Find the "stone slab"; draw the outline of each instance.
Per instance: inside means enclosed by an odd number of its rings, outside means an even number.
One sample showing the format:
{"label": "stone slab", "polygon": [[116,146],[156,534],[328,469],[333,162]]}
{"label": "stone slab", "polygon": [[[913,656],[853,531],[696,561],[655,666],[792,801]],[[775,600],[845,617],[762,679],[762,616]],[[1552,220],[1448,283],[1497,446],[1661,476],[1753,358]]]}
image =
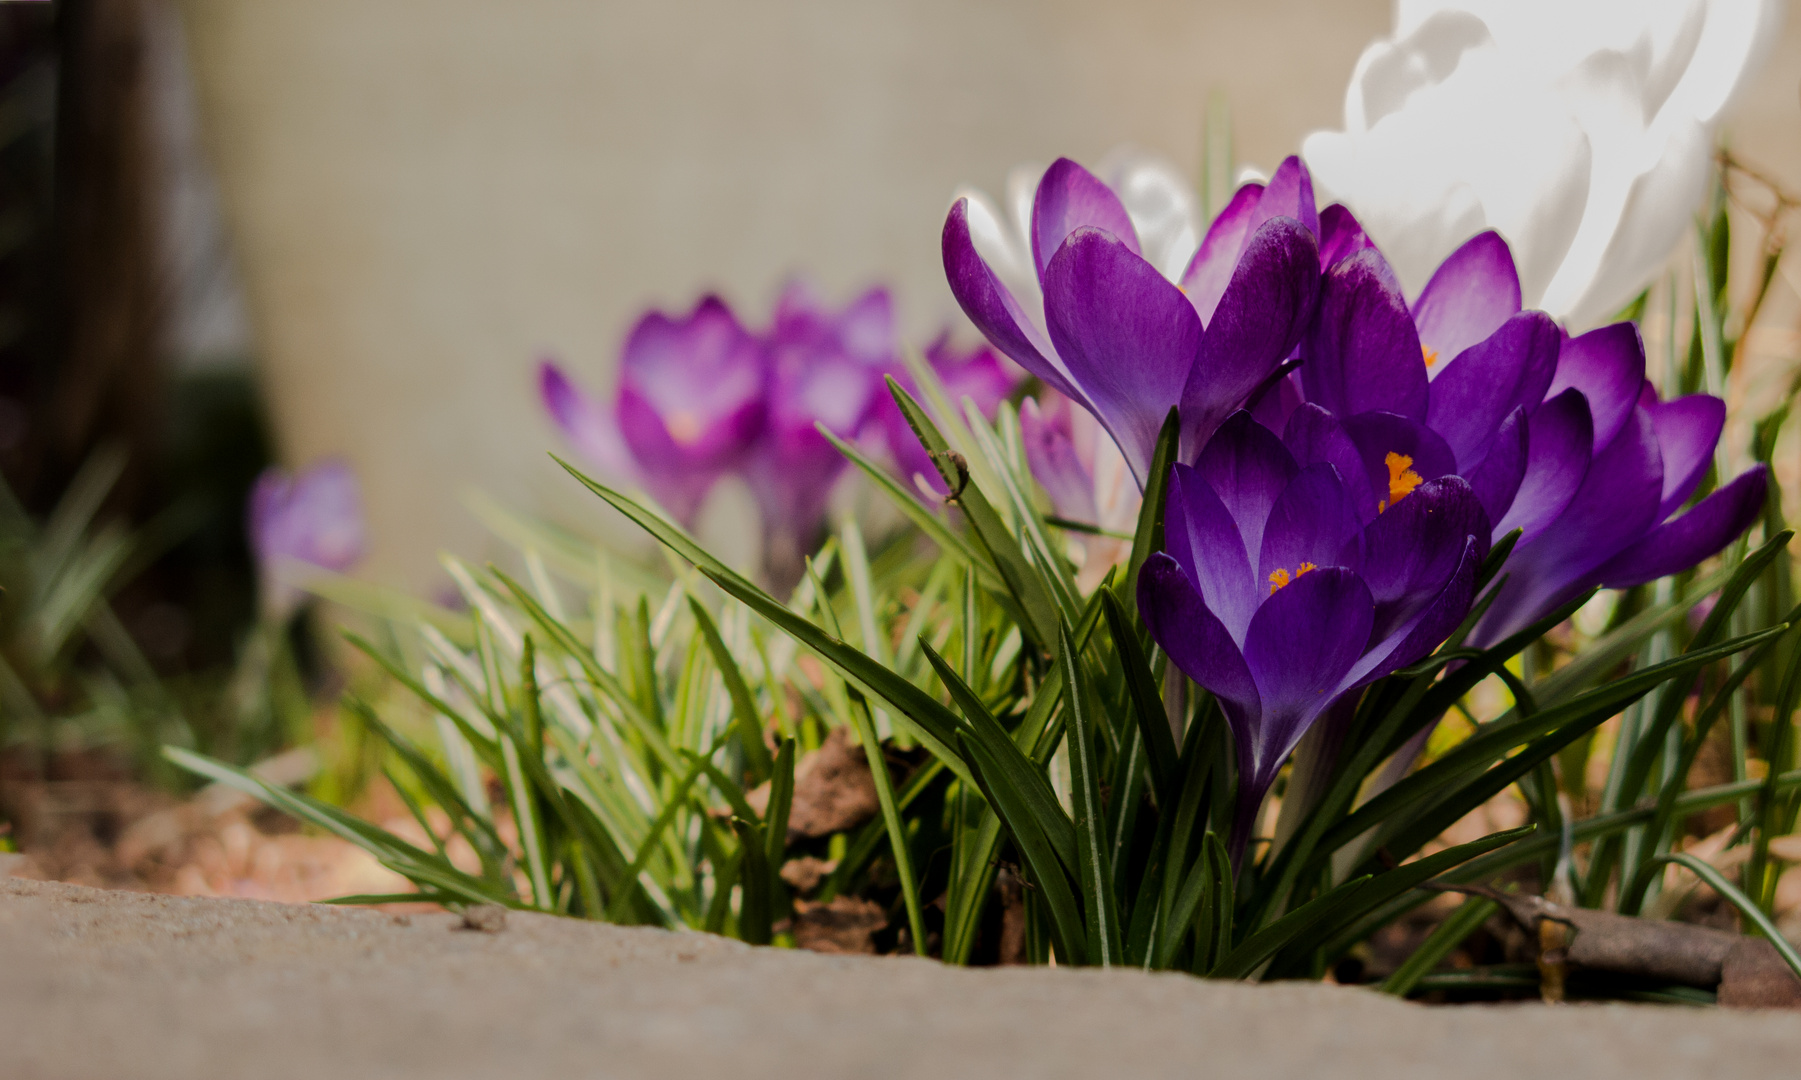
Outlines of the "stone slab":
{"label": "stone slab", "polygon": [[490,1077],[1034,1077],[1378,1077],[1388,1080],[1570,1076],[1586,1080],[1795,1075],[1801,1065],[1801,1015],[1653,1006],[1417,1006],[1360,990],[1305,984],[1254,986],[1130,972],[1006,969],[958,970],[915,959],[837,957],[747,946],[702,935],[615,927],[513,913],[498,934],[461,929],[458,917],[110,892],[52,883],[0,879],[0,1075],[15,1080],[103,1077],[167,1078]]}

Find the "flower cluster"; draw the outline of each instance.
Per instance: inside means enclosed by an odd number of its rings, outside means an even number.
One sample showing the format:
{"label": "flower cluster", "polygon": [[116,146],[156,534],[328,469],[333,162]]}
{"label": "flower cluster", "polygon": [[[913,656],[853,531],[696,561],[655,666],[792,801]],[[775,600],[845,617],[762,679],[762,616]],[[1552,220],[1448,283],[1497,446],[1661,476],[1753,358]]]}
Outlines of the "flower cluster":
{"label": "flower cluster", "polygon": [[[1220,697],[1237,735],[1243,791],[1254,809],[1283,758],[1329,706],[1371,680],[1425,656],[1470,610],[1475,567],[1494,541],[1520,530],[1499,591],[1472,640],[1491,644],[1591,586],[1626,587],[1684,569],[1715,553],[1748,526],[1764,502],[1765,470],[1750,470],[1679,514],[1708,473],[1724,420],[1724,403],[1705,394],[1664,402],[1645,378],[1645,353],[1634,325],[1622,322],[1571,338],[1543,311],[1523,310],[1521,281],[1507,242],[1487,230],[1452,251],[1410,302],[1382,252],[1343,205],[1317,210],[1307,167],[1290,157],[1267,183],[1243,186],[1202,237],[1160,221],[1160,238],[1187,236],[1193,252],[1141,240],[1139,195],[1180,185],[1141,160],[1108,183],[1067,159],[1046,170],[1011,236],[987,201],[968,195],[954,205],[943,232],[945,270],[959,302],[994,344],[1095,418],[1143,482],[1161,419],[1176,405],[1183,430],[1166,516],[1167,553],[1147,564],[1137,600],[1154,637],[1185,673]],[[1027,452],[1057,507],[1079,505],[1085,473],[1073,454],[1073,425],[1060,430],[1027,412]]]}
{"label": "flower cluster", "polygon": [[[818,428],[886,452],[903,476],[937,475],[883,385],[886,376],[911,384],[899,359],[891,299],[885,289],[874,288],[837,313],[826,308],[806,286],[795,283],[780,296],[769,330],[754,334],[717,296],[707,296],[685,317],[650,311],[632,329],[622,351],[615,399],[611,409],[584,393],[550,360],[540,364],[539,387],[548,411],[577,449],[614,480],[638,484],[684,525],[692,524],[708,491],[725,475],[738,475],[747,483],[761,508],[765,562],[790,574],[822,529],[832,487],[847,463]],[[927,359],[955,398],[968,397],[990,415],[1013,386],[1014,376],[989,349],[959,354],[942,338],[927,351]]]}

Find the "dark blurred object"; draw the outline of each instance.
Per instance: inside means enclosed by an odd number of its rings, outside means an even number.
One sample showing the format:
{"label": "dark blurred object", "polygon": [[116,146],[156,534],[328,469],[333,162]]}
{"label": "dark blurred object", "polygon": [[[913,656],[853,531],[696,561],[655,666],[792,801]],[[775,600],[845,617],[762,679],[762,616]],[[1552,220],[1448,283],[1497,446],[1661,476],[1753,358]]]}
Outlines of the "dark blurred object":
{"label": "dark blurred object", "polygon": [[32,487],[41,467],[47,401],[58,371],[57,317],[52,313],[58,302],[54,233],[53,167],[59,72],[55,9],[49,4],[0,4],[0,468],[16,489]]}
{"label": "dark blurred object", "polygon": [[255,611],[254,574],[243,530],[244,495],[270,455],[261,402],[247,365],[180,372],[167,333],[188,274],[214,272],[170,257],[193,224],[170,215],[169,192],[193,147],[175,144],[167,115],[168,79],[185,79],[178,32],[167,0],[60,0],[54,5],[0,4],[0,468],[28,514],[42,517],[56,505],[81,466],[102,446],[123,450],[124,466],[98,515],[150,528],[155,557],[140,564],[112,603],[159,672],[229,665]]}
{"label": "dark blurred object", "polygon": [[114,505],[127,512],[142,511],[155,496],[154,460],[164,421],[164,381],[159,346],[167,306],[157,271],[156,194],[159,189],[150,121],[149,0],[61,0],[57,5],[58,87],[55,120],[54,256],[58,291],[51,330],[56,366],[53,379],[39,389],[36,474],[30,477],[26,498],[31,505],[56,490],[99,440],[121,443],[127,451],[127,467],[114,494]]}
{"label": "dark blurred object", "polygon": [[170,781],[158,752],[163,742],[216,747],[223,756],[272,752],[290,734],[292,708],[273,710],[259,687],[231,689],[255,621],[255,577],[244,530],[244,497],[270,455],[262,404],[245,356],[187,371],[169,331],[192,275],[219,270],[169,255],[185,245],[194,222],[171,211],[171,193],[183,170],[205,169],[188,133],[170,134],[169,79],[185,80],[179,36],[168,0],[62,0],[52,4],[0,4],[0,475],[0,585],[0,784],[57,777],[64,761],[108,760],[140,779]]}

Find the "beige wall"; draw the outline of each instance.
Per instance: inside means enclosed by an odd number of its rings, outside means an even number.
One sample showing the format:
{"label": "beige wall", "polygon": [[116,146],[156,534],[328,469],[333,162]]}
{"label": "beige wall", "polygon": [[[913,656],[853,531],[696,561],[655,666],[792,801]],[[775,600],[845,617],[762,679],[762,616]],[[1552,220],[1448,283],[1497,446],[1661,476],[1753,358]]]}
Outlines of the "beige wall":
{"label": "beige wall", "polygon": [[[1241,157],[1271,166],[1309,130],[1338,123],[1340,95],[1359,50],[1389,22],[1386,0],[947,2],[427,0],[182,0],[208,135],[240,252],[284,456],[299,463],[330,452],[348,455],[365,478],[372,519],[371,577],[417,588],[436,580],[435,550],[483,555],[483,531],[458,503],[459,488],[474,484],[517,506],[574,521],[594,520],[588,501],[542,455],[560,444],[533,396],[530,362],[544,350],[561,354],[592,386],[604,386],[621,334],[644,304],[686,305],[700,288],[717,287],[751,316],[765,309],[784,275],[804,268],[838,297],[878,279],[895,282],[912,331],[925,334],[955,314],[938,266],[938,232],[951,190],[964,181],[995,189],[1012,163],[1064,154],[1091,159],[1119,141],[1135,142],[1193,168],[1208,88],[1230,92]],[[1742,124],[1763,159],[1801,186],[1801,38],[1792,20]]]}

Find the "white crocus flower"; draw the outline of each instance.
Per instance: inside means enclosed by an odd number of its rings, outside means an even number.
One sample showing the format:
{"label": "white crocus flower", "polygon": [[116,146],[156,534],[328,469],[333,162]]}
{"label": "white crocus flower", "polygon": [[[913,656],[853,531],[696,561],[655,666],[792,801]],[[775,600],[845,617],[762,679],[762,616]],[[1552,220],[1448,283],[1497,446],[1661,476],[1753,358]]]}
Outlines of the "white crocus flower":
{"label": "white crocus flower", "polygon": [[1477,231],[1495,228],[1509,241],[1519,269],[1524,302],[1582,329],[1609,319],[1657,274],[1706,194],[1715,131],[1722,112],[1774,35],[1780,15],[1779,0],[1399,0],[1395,35],[1365,49],[1347,90],[1344,131],[1313,133],[1302,149],[1322,198],[1346,202],[1390,260],[1408,293],[1416,293],[1443,259]]}

